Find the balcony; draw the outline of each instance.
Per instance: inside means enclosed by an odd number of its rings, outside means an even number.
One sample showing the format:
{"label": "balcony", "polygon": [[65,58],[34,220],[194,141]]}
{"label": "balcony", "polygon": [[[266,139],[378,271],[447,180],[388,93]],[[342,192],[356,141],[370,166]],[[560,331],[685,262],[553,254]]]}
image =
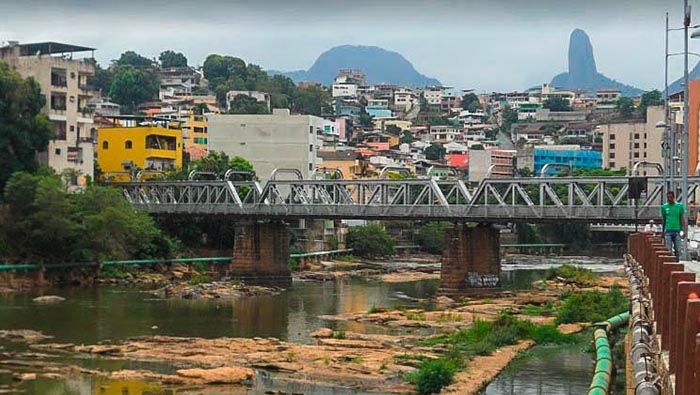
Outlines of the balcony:
{"label": "balcony", "polygon": [[181,154],[179,151],[175,150],[161,149],[153,148],[145,149],[145,155],[146,159],[151,159],[155,158],[164,159],[169,159],[176,160]]}

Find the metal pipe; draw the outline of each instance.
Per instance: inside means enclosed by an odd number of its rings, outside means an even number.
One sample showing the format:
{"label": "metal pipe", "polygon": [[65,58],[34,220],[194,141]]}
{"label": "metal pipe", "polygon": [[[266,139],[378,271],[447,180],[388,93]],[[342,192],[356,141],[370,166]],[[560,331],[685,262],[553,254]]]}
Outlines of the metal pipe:
{"label": "metal pipe", "polygon": [[659,173],[659,175],[664,176],[664,168],[660,163],[647,161],[640,161],[635,163],[632,169],[631,174],[632,176],[636,176],[640,167],[654,167]]}
{"label": "metal pipe", "polygon": [[672,180],[670,185],[667,184],[668,178],[672,173],[666,174],[671,171],[670,169],[672,162],[670,152],[671,152],[670,135],[670,115],[668,101],[669,92],[668,91],[668,62],[669,54],[668,50],[669,44],[669,20],[668,11],[666,13],[665,48],[665,79],[664,102],[664,122],[665,124],[663,133],[664,155],[664,167],[666,171],[664,174],[664,184],[668,190],[672,190]]}

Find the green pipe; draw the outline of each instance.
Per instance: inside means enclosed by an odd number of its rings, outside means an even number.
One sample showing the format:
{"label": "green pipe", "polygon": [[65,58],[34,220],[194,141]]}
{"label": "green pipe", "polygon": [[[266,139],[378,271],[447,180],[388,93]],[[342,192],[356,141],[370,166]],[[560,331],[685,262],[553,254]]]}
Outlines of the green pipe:
{"label": "green pipe", "polygon": [[589,388],[588,395],[608,395],[613,368],[612,352],[608,338],[608,333],[624,325],[629,319],[629,312],[624,312],[608,319],[604,322],[593,324],[599,327],[595,330],[593,335],[596,352],[596,363],[593,377]]}

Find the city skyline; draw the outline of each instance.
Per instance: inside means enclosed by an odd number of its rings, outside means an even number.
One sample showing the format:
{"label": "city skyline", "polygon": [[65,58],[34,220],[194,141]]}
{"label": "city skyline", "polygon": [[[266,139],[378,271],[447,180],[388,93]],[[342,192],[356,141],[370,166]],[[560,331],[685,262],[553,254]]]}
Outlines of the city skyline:
{"label": "city skyline", "polygon": [[[585,4],[544,0],[523,4],[513,1],[504,1],[497,5],[482,1],[380,2],[359,1],[350,6],[337,1],[318,4],[309,0],[289,4],[282,2],[205,2],[155,1],[144,5],[134,2],[118,3],[72,1],[52,2],[32,0],[19,4],[0,2],[0,13],[13,16],[0,30],[0,41],[17,40],[22,42],[63,41],[97,48],[96,57],[103,67],[126,50],[134,50],[148,57],[157,57],[160,51],[170,49],[183,52],[193,65],[201,65],[208,54],[215,53],[236,56],[269,70],[290,71],[309,68],[321,53],[337,45],[373,45],[401,53],[423,74],[440,80],[446,85],[483,91],[506,91],[521,90],[550,81],[557,74],[566,71],[569,35],[574,28],[584,29],[591,38],[599,71],[614,79],[646,90],[663,88],[663,38],[664,12],[670,11],[673,26],[678,25],[681,5],[670,5],[662,1],[619,1],[612,5],[601,1],[592,1]],[[671,60],[671,81],[681,74],[682,59]],[[671,51],[681,50],[681,34],[671,39]],[[81,17],[80,24],[70,21]]]}

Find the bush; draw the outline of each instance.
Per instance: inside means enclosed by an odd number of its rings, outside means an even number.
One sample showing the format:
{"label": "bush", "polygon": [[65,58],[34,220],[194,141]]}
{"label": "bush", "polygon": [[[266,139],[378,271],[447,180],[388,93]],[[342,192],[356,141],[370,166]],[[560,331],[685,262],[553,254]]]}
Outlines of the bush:
{"label": "bush", "polygon": [[206,275],[197,274],[195,275],[194,275],[190,281],[189,280],[190,285],[196,285],[204,283],[208,283],[212,281],[212,278]]}
{"label": "bush", "polygon": [[625,311],[630,307],[627,299],[622,293],[619,288],[615,286],[610,288],[608,294],[597,291],[588,291],[572,294],[565,299],[563,304],[556,314],[557,323],[594,322],[600,322]]}
{"label": "bush", "polygon": [[288,265],[291,271],[293,271],[297,270],[300,266],[300,264],[298,260],[294,258],[289,258],[289,260]]}
{"label": "bush", "polygon": [[420,227],[417,237],[417,241],[423,250],[432,254],[442,254],[445,242],[445,233],[450,224],[446,222],[427,222]]}
{"label": "bush", "polygon": [[439,358],[422,362],[419,366],[416,372],[408,375],[409,381],[413,383],[418,393],[424,395],[439,393],[443,387],[452,383],[456,372],[460,365],[454,361],[444,358]]}
{"label": "bush", "polygon": [[383,227],[379,225],[369,225],[365,226],[354,227],[349,230],[346,240],[348,248],[353,248],[353,254],[363,257],[384,257],[392,255],[394,250],[394,242]]}
{"label": "bush", "polygon": [[561,266],[549,269],[546,273],[545,278],[549,280],[555,280],[559,278],[575,282],[577,284],[589,284],[598,277],[592,270],[578,267],[570,264],[566,264]]}

